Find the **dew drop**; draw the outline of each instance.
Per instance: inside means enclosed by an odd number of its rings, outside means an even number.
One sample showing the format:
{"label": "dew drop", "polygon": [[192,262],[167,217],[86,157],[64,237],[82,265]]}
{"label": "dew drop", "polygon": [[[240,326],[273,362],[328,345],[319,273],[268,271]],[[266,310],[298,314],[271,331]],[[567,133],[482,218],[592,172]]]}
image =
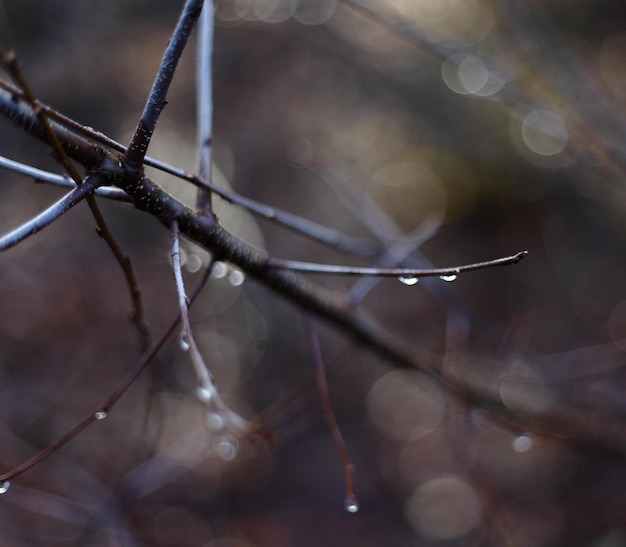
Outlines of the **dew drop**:
{"label": "dew drop", "polygon": [[186,337],[184,337],[180,339],[180,347],[182,350],[182,351],[186,352],[190,350],[190,345]]}
{"label": "dew drop", "polygon": [[405,285],[409,286],[413,286],[419,282],[419,278],[417,277],[407,277],[401,276],[397,279]]}
{"label": "dew drop", "polygon": [[220,435],[213,438],[212,443],[213,448],[216,454],[221,458],[227,461],[232,461],[236,457],[238,449],[238,443],[236,439],[233,439],[227,436]]}
{"label": "dew drop", "polygon": [[517,436],[513,441],[512,445],[514,450],[521,453],[529,451],[532,447],[534,443],[532,435],[528,433],[524,433],[524,434]]}
{"label": "dew drop", "polygon": [[239,270],[232,270],[228,276],[228,280],[232,287],[236,287],[241,286],[245,281],[245,275]]}
{"label": "dew drop", "polygon": [[0,495],[3,494],[4,494],[9,490],[10,486],[10,481],[6,480],[0,484]]}
{"label": "dew drop", "polygon": [[106,418],[107,416],[107,412],[100,410],[101,411],[97,411],[94,416],[96,420],[102,420]]}
{"label": "dew drop", "polygon": [[354,513],[358,512],[359,508],[359,504],[357,499],[355,495],[350,495],[345,498],[344,503],[344,507],[346,511],[350,513]]}
{"label": "dew drop", "polygon": [[213,431],[220,431],[224,428],[225,424],[225,419],[220,413],[216,412],[208,412],[206,418],[207,426]]}
{"label": "dew drop", "polygon": [[198,387],[196,391],[196,395],[199,400],[204,403],[205,403],[211,400],[212,396],[212,392],[211,390],[204,387]]}
{"label": "dew drop", "polygon": [[220,279],[226,276],[228,272],[228,266],[223,262],[218,261],[214,263],[212,270],[211,275],[214,279]]}
{"label": "dew drop", "polygon": [[447,282],[452,282],[456,280],[458,276],[455,274],[450,274],[448,275],[442,275],[441,274],[440,279]]}

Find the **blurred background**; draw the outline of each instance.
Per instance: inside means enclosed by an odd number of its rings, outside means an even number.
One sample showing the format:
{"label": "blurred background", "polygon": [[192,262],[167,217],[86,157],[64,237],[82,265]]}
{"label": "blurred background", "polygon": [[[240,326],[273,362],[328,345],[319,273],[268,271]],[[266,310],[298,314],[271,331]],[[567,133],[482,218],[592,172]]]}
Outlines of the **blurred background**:
{"label": "blurred background", "polygon": [[[519,401],[536,411],[575,408],[588,420],[580,429],[625,418],[626,291],[625,206],[626,13],[620,3],[606,1],[400,0],[217,0],[214,63],[215,181],[243,195],[372,242],[419,266],[451,266],[529,251],[529,257],[517,266],[464,274],[452,283],[423,279],[416,286],[317,275],[315,281],[335,291],[347,292],[389,329],[450,367],[483,377],[514,415]],[[272,439],[240,438],[208,429],[188,358],[173,339],[105,420],[96,423],[35,468],[16,479],[0,500],[1,545],[318,546],[626,546],[626,470],[623,441],[596,443],[590,434],[562,436],[557,424],[536,423],[528,430],[454,394],[418,372],[400,371],[321,324],[319,328],[334,408],[354,463],[359,512],[345,512],[343,468],[311,381],[312,357],[301,312],[229,266],[220,264],[192,311],[193,328],[222,395],[242,415],[267,427]],[[129,317],[130,303],[122,275],[95,228],[87,207],[78,207],[44,231],[3,254],[0,269],[0,470],[4,472],[24,462],[98,406],[136,362],[140,349]],[[183,2],[179,0],[1,0],[0,47],[14,50],[37,97],[52,108],[128,144]],[[176,313],[176,296],[169,262],[169,235],[160,224],[126,204],[101,202],[113,232],[135,267],[154,334]],[[191,172],[197,171],[194,43],[182,61],[148,154]],[[278,257],[338,264],[377,265],[377,257],[341,253],[216,200],[220,220],[237,235]],[[4,234],[60,197],[63,191],[3,171],[0,187],[0,228]],[[1,120],[0,155],[59,173],[48,148]],[[190,289],[210,259],[206,251],[184,242],[185,280]],[[194,204],[194,188],[152,170],[153,179],[185,202]]]}

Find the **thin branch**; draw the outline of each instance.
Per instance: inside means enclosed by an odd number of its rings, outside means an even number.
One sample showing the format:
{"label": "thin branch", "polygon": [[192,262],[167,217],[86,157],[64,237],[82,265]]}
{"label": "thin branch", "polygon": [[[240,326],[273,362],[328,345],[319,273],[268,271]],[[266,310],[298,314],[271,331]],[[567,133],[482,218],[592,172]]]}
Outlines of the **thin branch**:
{"label": "thin branch", "polygon": [[[208,184],[212,184],[212,158],[213,136],[212,129],[213,107],[212,63],[213,59],[214,24],[215,6],[213,0],[204,0],[204,5],[199,24],[198,48],[197,57],[197,93],[199,168],[199,178]],[[199,210],[204,211],[210,214],[212,210],[211,192],[204,188],[199,186],[197,196],[197,205]]]}
{"label": "thin branch", "polygon": [[[228,202],[246,209],[253,214],[290,229],[294,232],[338,250],[366,256],[374,256],[380,253],[380,248],[372,242],[355,237],[348,236],[336,230],[281,210],[242,196],[211,183],[206,182],[197,176],[153,158],[146,157],[143,164],[150,166],[200,187],[205,187]],[[74,132],[84,135],[117,151],[126,152],[126,147],[103,134],[85,126],[80,125],[45,105],[38,103],[42,110],[63,125],[53,124],[55,129],[68,155],[84,165],[92,160],[97,167],[104,162],[106,168],[116,172],[120,170],[117,161],[111,156],[106,156],[104,149],[98,149],[103,156],[97,160],[91,150],[95,144],[78,136]],[[25,108],[24,103],[18,101],[24,97],[20,91],[0,80],[0,112],[37,138],[42,139],[42,131],[30,108]]]}
{"label": "thin branch", "polygon": [[519,262],[527,255],[529,251],[521,251],[513,255],[488,261],[444,268],[427,269],[399,268],[356,267],[314,263],[271,258],[266,259],[266,266],[271,267],[315,274],[325,274],[355,276],[393,277],[401,278],[408,284],[415,284],[419,278],[428,277],[440,277],[447,281],[452,281],[460,274],[465,272],[515,264]]}
{"label": "thin branch", "polygon": [[[138,180],[132,173],[124,173],[116,159],[102,148],[78,136],[66,128],[52,124],[68,154],[87,168],[104,170],[114,178],[116,184],[130,195],[138,208],[146,212],[168,227],[173,219],[177,219],[181,233],[213,253],[214,259],[229,261],[286,299],[305,310],[318,316],[396,366],[414,368],[442,379],[446,385],[480,406],[487,407],[527,430],[550,429],[555,434],[567,435],[579,441],[603,446],[626,454],[626,437],[622,423],[603,418],[598,419],[573,407],[549,408],[540,411],[530,406],[521,406],[512,413],[501,400],[497,386],[485,381],[483,375],[472,375],[466,370],[442,371],[440,357],[407,343],[380,325],[369,315],[351,305],[345,297],[329,291],[292,272],[267,266],[267,255],[250,247],[221,228],[218,224],[186,207],[145,176]],[[1,90],[0,95],[0,112],[35,137],[43,140],[43,134],[31,108],[15,98],[11,93]]]}
{"label": "thin branch", "polygon": [[335,444],[342,460],[345,480],[346,496],[344,502],[345,507],[347,511],[353,513],[358,511],[358,501],[354,491],[354,482],[353,475],[355,467],[348,450],[336,419],[330,398],[325,368],[319,339],[315,325],[311,317],[305,313],[305,318],[312,355],[315,376],[317,388],[328,425]]}
{"label": "thin branch", "polygon": [[[0,168],[32,178],[35,182],[42,183],[48,183],[60,187],[73,189],[78,188],[76,184],[66,176],[56,174],[46,171],[0,156]],[[107,187],[97,187],[93,193],[97,196],[123,202],[131,202],[130,196],[118,188],[109,186]]]}
{"label": "thin branch", "polygon": [[129,145],[125,158],[126,166],[131,173],[138,177],[141,170],[146,153],[161,112],[166,104],[166,97],[178,64],[194,25],[200,14],[202,7],[202,0],[187,0],[172,36],[165,51],[151,91],[134,135]]}
{"label": "thin branch", "polygon": [[[3,487],[7,487],[9,481],[27,471],[51,455],[79,434],[94,422],[106,418],[118,401],[150,363],[166,342],[180,322],[181,314],[177,313],[152,344],[140,357],[133,368],[101,405],[97,407],[83,418],[62,436],[58,438],[36,455],[13,469],[0,475],[0,483]],[[210,271],[206,271],[192,292],[190,304],[196,299],[209,278]]]}
{"label": "thin branch", "polygon": [[[140,289],[129,257],[121,249],[110,230],[94,196],[90,193],[85,198],[97,224],[97,233],[104,239],[123,271],[130,294],[133,307],[132,319],[136,326],[140,341],[142,351],[149,347],[149,328],[147,323],[144,319],[143,306]],[[13,53],[6,54],[0,50],[0,60],[7,68],[20,87],[25,101],[28,103],[37,119],[45,140],[51,145],[56,155],[56,159],[62,164],[77,186],[82,185],[82,179],[63,145],[62,139],[58,136],[46,114],[41,108],[32,91]]]}
{"label": "thin branch", "polygon": [[95,188],[104,183],[106,179],[103,175],[98,174],[88,176],[83,184],[75,188],[58,201],[35,217],[0,238],[0,252],[5,251],[25,240],[27,238],[37,233],[59,218],[73,207],[91,195]]}
{"label": "thin branch", "polygon": [[220,430],[225,429],[237,435],[244,435],[255,429],[252,425],[227,406],[219,394],[213,377],[203,358],[192,331],[189,316],[189,301],[185,292],[180,257],[180,241],[178,224],[175,219],[170,226],[170,232],[172,243],[171,259],[178,297],[180,313],[182,321],[180,344],[183,351],[188,352],[192,364],[197,377],[198,387],[197,393],[200,399],[208,408],[207,422],[213,429]]}

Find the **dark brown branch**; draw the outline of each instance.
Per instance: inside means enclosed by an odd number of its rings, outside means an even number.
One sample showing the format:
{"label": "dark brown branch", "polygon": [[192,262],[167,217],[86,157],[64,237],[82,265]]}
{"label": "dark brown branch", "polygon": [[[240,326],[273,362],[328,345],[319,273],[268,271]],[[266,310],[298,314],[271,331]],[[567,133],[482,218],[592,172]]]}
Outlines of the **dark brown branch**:
{"label": "dark brown branch", "polygon": [[[119,162],[105,151],[61,126],[53,124],[67,153],[85,166],[109,171],[115,183],[132,197],[135,205],[157,219],[168,228],[173,218],[177,220],[182,234],[211,251],[216,259],[231,262],[278,294],[319,317],[397,366],[418,369],[443,380],[449,388],[462,394],[475,404],[492,408],[523,428],[532,430],[548,424],[553,433],[570,436],[582,442],[598,444],[626,454],[626,434],[621,423],[598,419],[572,408],[548,408],[542,411],[523,406],[512,411],[502,403],[497,386],[465,371],[441,371],[439,357],[428,353],[406,343],[382,327],[365,312],[351,305],[347,299],[315,285],[296,273],[267,267],[268,256],[250,247],[227,232],[211,219],[197,214],[165,192],[146,176],[137,181],[133,173],[120,173]],[[43,139],[42,132],[30,108],[19,101],[14,101],[9,93],[0,89],[0,112],[38,138]]]}

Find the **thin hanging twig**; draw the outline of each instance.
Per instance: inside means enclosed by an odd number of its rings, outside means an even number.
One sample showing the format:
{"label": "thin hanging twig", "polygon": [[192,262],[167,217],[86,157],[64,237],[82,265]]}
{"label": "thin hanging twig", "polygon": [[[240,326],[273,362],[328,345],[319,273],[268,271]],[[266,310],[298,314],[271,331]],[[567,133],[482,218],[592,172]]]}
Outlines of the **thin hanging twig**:
{"label": "thin hanging twig", "polygon": [[347,511],[352,513],[357,512],[359,507],[357,498],[354,489],[354,482],[353,475],[355,467],[348,450],[334,413],[329,393],[325,368],[321,348],[314,321],[308,314],[304,314],[305,318],[309,339],[312,356],[317,389],[331,434],[342,461],[345,480],[345,484],[346,494],[344,504]]}
{"label": "thin hanging twig", "polygon": [[[0,475],[0,484],[4,488],[8,487],[8,482],[27,471],[54,453],[64,445],[75,437],[95,421],[99,421],[107,417],[117,402],[124,394],[153,359],[160,350],[179,324],[182,316],[179,311],[146,351],[140,356],[132,370],[122,380],[110,395],[98,406],[83,418],[63,435],[52,442],[47,447],[31,458],[13,469]],[[206,271],[195,287],[190,298],[190,305],[197,298],[209,277],[210,271]]]}
{"label": "thin hanging twig", "polygon": [[228,407],[224,402],[218,391],[213,377],[203,358],[192,331],[189,315],[189,301],[186,295],[183,281],[180,254],[180,241],[178,223],[174,219],[170,226],[170,231],[172,243],[171,258],[182,322],[180,341],[181,348],[188,353],[196,375],[198,384],[197,394],[199,398],[208,407],[207,423],[215,430],[225,429],[237,435],[244,435],[255,429],[250,423]]}

